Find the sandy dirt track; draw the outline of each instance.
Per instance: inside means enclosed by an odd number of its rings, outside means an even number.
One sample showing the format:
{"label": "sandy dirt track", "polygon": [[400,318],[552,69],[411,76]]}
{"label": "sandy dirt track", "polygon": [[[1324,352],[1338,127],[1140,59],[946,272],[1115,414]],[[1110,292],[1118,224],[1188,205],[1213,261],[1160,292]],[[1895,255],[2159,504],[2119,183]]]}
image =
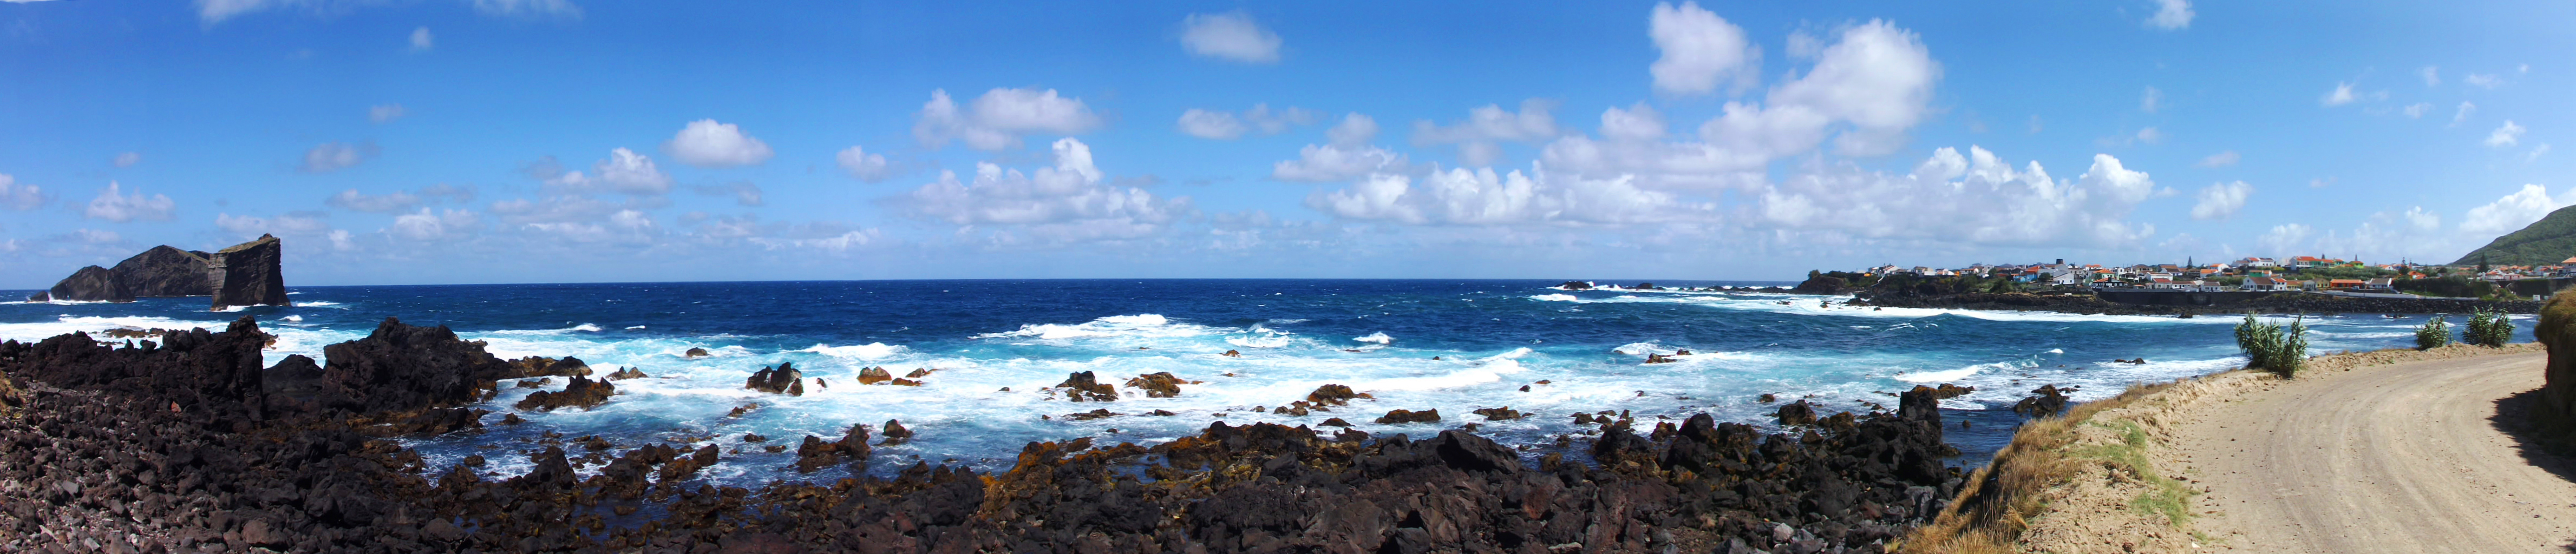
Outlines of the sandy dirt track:
{"label": "sandy dirt track", "polygon": [[2199,529],[2216,540],[2213,551],[2307,553],[2380,552],[2503,553],[2576,551],[2576,470],[2565,459],[2530,450],[2495,422],[2500,401],[2541,387],[2546,354],[2526,353],[2404,363],[2338,372],[2318,372],[2218,406],[2206,406],[2180,426],[2172,444],[2195,487],[2210,491],[2198,499]]}

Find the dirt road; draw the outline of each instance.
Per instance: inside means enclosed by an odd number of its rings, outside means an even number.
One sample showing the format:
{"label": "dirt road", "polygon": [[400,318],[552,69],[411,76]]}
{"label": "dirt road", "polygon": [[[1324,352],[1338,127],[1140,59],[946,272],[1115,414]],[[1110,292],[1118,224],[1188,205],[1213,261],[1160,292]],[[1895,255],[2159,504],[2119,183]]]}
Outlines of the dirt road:
{"label": "dirt road", "polygon": [[2493,421],[2501,400],[2541,387],[2546,354],[2510,354],[2395,364],[2319,374],[2286,383],[2189,416],[2171,445],[2187,465],[2183,475],[2210,492],[2196,499],[2202,516],[2195,526],[2216,542],[2211,551],[2309,553],[2384,552],[2500,553],[2576,551],[2576,470],[2565,459],[2530,451]]}

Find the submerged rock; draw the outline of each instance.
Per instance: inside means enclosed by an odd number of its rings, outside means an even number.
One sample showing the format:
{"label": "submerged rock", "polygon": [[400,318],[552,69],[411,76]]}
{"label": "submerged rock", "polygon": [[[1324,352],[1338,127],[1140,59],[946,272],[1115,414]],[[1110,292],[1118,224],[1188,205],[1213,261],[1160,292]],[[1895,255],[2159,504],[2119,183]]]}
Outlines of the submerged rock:
{"label": "submerged rock", "polygon": [[899,420],[888,420],[882,428],[882,433],[885,439],[881,444],[890,446],[903,444],[914,436],[914,432],[902,425]]}
{"label": "submerged rock", "polygon": [[649,377],[649,375],[634,367],[622,367],[622,368],[609,374],[606,379],[615,380],[623,380]]}
{"label": "submerged rock", "polygon": [[708,357],[712,355],[709,351],[701,347],[693,347],[686,350],[683,355],[686,358],[695,358]]}
{"label": "submerged rock", "polygon": [[1486,417],[1490,421],[1499,421],[1514,420],[1524,418],[1528,415],[1507,406],[1497,408],[1486,408],[1473,410],[1472,413]]}

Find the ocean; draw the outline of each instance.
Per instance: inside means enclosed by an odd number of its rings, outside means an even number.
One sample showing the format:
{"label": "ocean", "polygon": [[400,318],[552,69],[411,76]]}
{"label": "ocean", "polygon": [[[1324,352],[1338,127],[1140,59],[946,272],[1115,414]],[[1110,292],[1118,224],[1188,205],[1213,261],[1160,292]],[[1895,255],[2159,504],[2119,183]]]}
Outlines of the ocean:
{"label": "ocean", "polygon": [[[850,424],[899,420],[917,434],[909,444],[878,448],[868,472],[888,474],[917,462],[1007,470],[1025,442],[1093,437],[1100,444],[1160,442],[1195,434],[1213,421],[1313,425],[1337,416],[1371,432],[1428,435],[1467,423],[1532,457],[1551,450],[1558,435],[1580,430],[1570,415],[1608,410],[1631,413],[1640,430],[1700,413],[1771,428],[1766,394],[1815,402],[1826,412],[1896,405],[1893,393],[1918,384],[1957,383],[1977,392],[1942,402],[1961,466],[1979,466],[2004,444],[2018,418],[2007,408],[2039,385],[2077,386],[2078,401],[2108,397],[2130,383],[2198,375],[2240,366],[2231,328],[2241,317],[2091,316],[2053,313],[1844,307],[1845,298],[1738,291],[1561,290],[1558,281],[1488,280],[969,280],[292,287],[295,305],[208,312],[206,298],[150,298],[132,303],[0,303],[0,339],[31,341],[74,331],[221,326],[246,314],[280,337],[267,362],[297,353],[323,361],[322,346],[364,337],[388,315],[416,325],[446,325],[502,358],[578,356],[600,373],[631,366],[651,377],[614,382],[620,395],[596,409],[522,413],[526,425],[497,425],[530,390],[504,384],[482,432],[403,440],[437,469],[482,454],[492,477],[523,473],[540,435],[600,436],[622,446],[664,440],[741,449],[706,474],[717,482],[751,486],[779,479],[834,480],[847,470],[794,474],[792,446],[809,434],[835,440]],[[2407,347],[2422,316],[2339,315],[2309,318],[2312,353]],[[1124,386],[1115,403],[1071,402],[1043,391],[1081,370],[1109,383],[1160,371],[1191,381],[1176,398],[1152,398]],[[1322,384],[1344,384],[1375,398],[1301,417],[1260,410],[1297,401]],[[772,395],[742,388],[752,371],[791,362],[809,378],[804,396]],[[921,386],[859,385],[854,376],[871,366],[900,377],[925,368]],[[1439,409],[1440,423],[1378,425],[1373,419],[1396,409]],[[1489,423],[1470,410],[1506,406],[1537,417]],[[1768,286],[1769,282],[1673,281],[1660,286]],[[1097,409],[1122,415],[1082,421],[1066,416]],[[1644,364],[1647,355],[1680,352],[1675,363]],[[2531,319],[2516,316],[2518,340],[2530,340]]]}

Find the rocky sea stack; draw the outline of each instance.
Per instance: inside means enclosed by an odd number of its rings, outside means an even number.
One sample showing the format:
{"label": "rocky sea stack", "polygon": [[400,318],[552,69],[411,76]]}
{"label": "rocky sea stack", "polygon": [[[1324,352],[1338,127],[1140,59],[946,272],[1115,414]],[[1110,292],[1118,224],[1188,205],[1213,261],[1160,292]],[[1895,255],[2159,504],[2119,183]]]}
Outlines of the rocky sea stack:
{"label": "rocky sea stack", "polygon": [[90,301],[129,302],[141,297],[213,296],[212,308],[219,310],[231,306],[271,305],[290,306],[282,276],[282,245],[280,239],[264,234],[260,238],[212,253],[183,250],[165,245],[146,250],[109,268],[87,265],[47,290],[30,297],[28,301]]}

